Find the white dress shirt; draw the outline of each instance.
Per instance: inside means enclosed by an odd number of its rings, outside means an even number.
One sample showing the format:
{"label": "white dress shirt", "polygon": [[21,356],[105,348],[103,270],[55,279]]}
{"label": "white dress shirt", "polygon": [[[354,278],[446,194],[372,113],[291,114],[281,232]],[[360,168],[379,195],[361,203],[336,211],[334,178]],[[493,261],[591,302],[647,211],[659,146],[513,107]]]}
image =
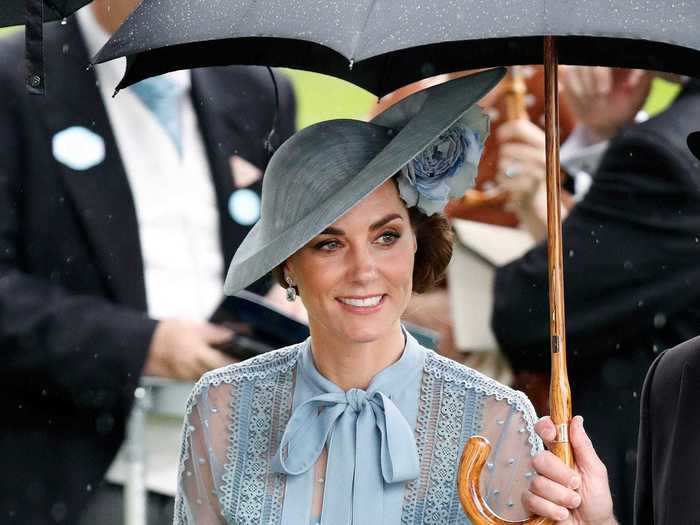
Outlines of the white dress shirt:
{"label": "white dress shirt", "polygon": [[[113,98],[114,88],[123,76],[125,61],[119,60],[95,66],[98,84],[124,166],[135,205],[143,263],[148,314],[155,319],[175,317],[199,320],[206,320],[223,298],[223,261],[219,229],[219,214],[209,165],[190,95],[191,78],[189,72],[182,71],[168,74],[185,88],[179,102],[182,127],[182,153],[180,157],[172,140],[149,109],[127,88]],[[146,414],[142,446],[146,458],[145,485],[149,490],[170,495],[175,495],[182,420],[186,399],[192,385],[179,383],[168,387],[154,389],[149,398],[159,413]],[[88,5],[76,14],[89,52],[93,56],[110,37],[97,22]],[[126,450],[123,446],[106,476],[109,481],[121,484],[130,476]]]}
{"label": "white dress shirt", "polygon": [[[168,74],[184,87],[179,103],[182,128],[182,157],[156,118],[140,99],[126,88],[113,98],[114,89],[123,76],[125,61],[121,59],[95,66],[98,84],[131,188],[138,222],[149,316],[158,319],[173,317],[202,320],[208,318],[222,299],[223,261],[219,232],[219,215],[214,188],[207,157],[190,95],[190,72],[182,71]],[[88,6],[77,13],[78,19],[90,55],[94,55],[109,38]]]}

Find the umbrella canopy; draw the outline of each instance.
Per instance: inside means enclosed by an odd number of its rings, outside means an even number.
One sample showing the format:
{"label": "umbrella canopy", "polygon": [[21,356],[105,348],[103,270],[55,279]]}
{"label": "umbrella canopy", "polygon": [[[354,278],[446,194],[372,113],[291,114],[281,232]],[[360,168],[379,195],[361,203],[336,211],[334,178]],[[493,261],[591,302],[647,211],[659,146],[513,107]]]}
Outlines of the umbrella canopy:
{"label": "umbrella canopy", "polygon": [[[72,14],[82,7],[90,2],[90,0],[44,0],[44,21],[50,21],[59,20]],[[0,27],[6,27],[25,24],[25,0],[3,0],[0,4]]]}
{"label": "umbrella canopy", "polygon": [[440,73],[498,65],[542,63],[542,35],[557,35],[559,63],[615,66],[667,71],[696,76],[700,66],[700,9],[695,1],[663,2],[652,0],[540,0],[404,1],[360,0],[353,2],[329,0],[183,0],[168,2],[145,0],[95,58],[98,63],[126,55],[129,67],[120,88],[152,75],[185,68],[232,64],[281,66],[314,71],[345,79],[379,96],[411,82]]}

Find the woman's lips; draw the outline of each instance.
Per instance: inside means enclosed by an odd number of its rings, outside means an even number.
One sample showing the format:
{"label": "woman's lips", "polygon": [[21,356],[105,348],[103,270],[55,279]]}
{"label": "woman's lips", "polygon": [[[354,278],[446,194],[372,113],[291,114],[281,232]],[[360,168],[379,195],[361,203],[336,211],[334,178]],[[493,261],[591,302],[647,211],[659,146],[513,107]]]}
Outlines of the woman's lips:
{"label": "woman's lips", "polygon": [[340,297],[336,299],[343,309],[352,313],[367,314],[375,313],[381,309],[385,301],[386,294],[379,295],[374,295],[359,297]]}

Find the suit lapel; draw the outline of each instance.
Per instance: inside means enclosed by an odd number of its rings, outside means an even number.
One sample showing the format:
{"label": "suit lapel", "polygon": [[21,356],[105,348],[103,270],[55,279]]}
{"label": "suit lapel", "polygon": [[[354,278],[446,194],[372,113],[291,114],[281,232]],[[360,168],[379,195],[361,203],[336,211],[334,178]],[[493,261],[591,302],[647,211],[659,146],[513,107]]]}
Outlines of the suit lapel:
{"label": "suit lapel", "polygon": [[37,116],[45,119],[49,137],[55,137],[58,132],[74,127],[84,132],[88,130],[104,142],[104,160],[96,165],[84,170],[73,169],[64,163],[56,161],[56,167],[62,176],[77,213],[84,226],[87,237],[110,290],[117,302],[143,310],[147,308],[137,220],[132,195],[118,149],[100,93],[96,86],[97,81],[94,71],[87,69],[89,57],[74,17],[64,25],[52,24],[46,27],[47,96],[35,97],[38,107]]}
{"label": "suit lapel", "polygon": [[[240,98],[231,94],[233,90],[218,78],[215,69],[199,69],[192,72],[192,89],[193,105],[196,112],[201,133],[204,140],[216,192],[219,210],[221,246],[226,270],[239,244],[250,230],[250,226],[241,225],[232,218],[229,206],[230,197],[237,188],[232,167],[232,157],[241,156],[253,164],[259,164],[259,160],[250,157],[263,149],[258,145],[250,144],[251,134],[239,117],[243,110]],[[261,180],[247,187],[261,195]]]}
{"label": "suit lapel", "polygon": [[698,436],[700,432],[700,411],[697,406],[700,389],[700,371],[689,363],[683,363],[677,405],[668,409],[675,410],[675,415],[667,428],[661,428],[660,432],[668,432],[670,437],[670,448],[667,452],[668,470],[663,473],[667,483],[662,489],[664,493],[661,499],[665,508],[661,510],[666,519],[662,523],[700,523],[700,506],[689,504],[697,495],[698,484],[700,483],[700,456],[698,452]]}

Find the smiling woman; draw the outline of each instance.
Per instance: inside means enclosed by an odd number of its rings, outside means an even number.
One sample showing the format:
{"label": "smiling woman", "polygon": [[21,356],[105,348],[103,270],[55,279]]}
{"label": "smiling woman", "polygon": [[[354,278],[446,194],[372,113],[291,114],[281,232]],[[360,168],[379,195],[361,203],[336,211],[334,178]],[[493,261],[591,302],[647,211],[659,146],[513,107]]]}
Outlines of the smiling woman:
{"label": "smiling woman", "polygon": [[[292,301],[301,298],[309,315],[310,338],[302,343],[206,374],[197,384],[189,400],[183,440],[175,523],[203,525],[217,523],[298,524],[466,524],[456,489],[457,466],[464,443],[477,432],[495,443],[481,487],[492,508],[509,519],[524,518],[527,509],[560,518],[583,503],[574,490],[582,483],[577,474],[555,458],[537,471],[532,459],[543,447],[534,431],[535,415],[526,396],[422,347],[403,328],[400,320],[413,294],[427,291],[442,276],[451,254],[451,230],[441,212],[449,198],[461,195],[474,181],[481,150],[488,131],[488,120],[474,104],[501,78],[503,71],[494,70],[429,88],[399,102],[368,123],[350,120],[325,121],[298,132],[279,148],[268,165],[263,184],[261,218],[235,254],[224,287],[231,295],[272,270]],[[527,492],[536,470],[546,482],[546,494]]]}

